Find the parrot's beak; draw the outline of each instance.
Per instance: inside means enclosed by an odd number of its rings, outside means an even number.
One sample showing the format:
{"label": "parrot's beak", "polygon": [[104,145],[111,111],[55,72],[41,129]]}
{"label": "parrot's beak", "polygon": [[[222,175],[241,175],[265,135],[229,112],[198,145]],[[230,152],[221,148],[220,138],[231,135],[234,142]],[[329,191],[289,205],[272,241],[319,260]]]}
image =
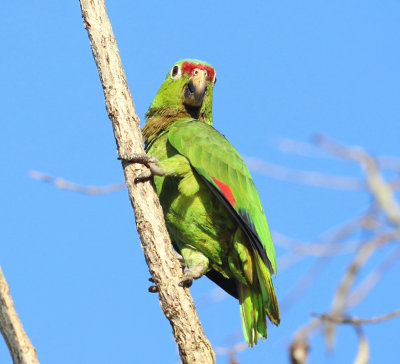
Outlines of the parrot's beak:
{"label": "parrot's beak", "polygon": [[207,81],[207,71],[199,69],[195,69],[192,76],[189,79],[188,83],[185,85],[183,95],[185,105],[193,107],[200,107],[203,101],[206,89]]}

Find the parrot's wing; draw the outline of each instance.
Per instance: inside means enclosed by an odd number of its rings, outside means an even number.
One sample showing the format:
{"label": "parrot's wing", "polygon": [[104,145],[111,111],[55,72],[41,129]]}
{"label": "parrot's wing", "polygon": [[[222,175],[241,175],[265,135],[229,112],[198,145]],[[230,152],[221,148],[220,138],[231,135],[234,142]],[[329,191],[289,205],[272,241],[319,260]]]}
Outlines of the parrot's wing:
{"label": "parrot's wing", "polygon": [[239,154],[223,135],[206,123],[193,119],[182,119],[175,122],[170,128],[168,134],[168,139],[171,145],[181,154],[187,158],[194,169],[200,174],[211,190],[220,200],[242,228],[249,240],[253,249],[258,252],[264,263],[272,273],[276,273],[276,267],[274,250],[268,227],[257,192],[247,168]]}

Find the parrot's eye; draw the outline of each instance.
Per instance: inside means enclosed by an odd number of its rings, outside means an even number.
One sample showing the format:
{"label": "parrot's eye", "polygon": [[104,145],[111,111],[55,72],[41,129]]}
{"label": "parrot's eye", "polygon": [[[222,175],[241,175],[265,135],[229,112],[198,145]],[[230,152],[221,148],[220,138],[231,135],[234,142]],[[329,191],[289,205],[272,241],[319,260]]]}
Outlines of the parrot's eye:
{"label": "parrot's eye", "polygon": [[181,69],[179,65],[176,65],[171,69],[170,74],[171,79],[176,79],[180,77],[181,77]]}

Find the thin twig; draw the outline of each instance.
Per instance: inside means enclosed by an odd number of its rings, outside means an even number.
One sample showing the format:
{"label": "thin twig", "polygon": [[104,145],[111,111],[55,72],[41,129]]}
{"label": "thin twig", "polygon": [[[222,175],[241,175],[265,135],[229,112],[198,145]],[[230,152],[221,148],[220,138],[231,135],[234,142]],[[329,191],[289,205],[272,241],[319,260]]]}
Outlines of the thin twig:
{"label": "thin twig", "polygon": [[[309,157],[336,158],[335,156],[307,142],[302,142],[286,138],[280,138],[277,142],[277,149],[285,153],[288,153],[303,156]],[[400,170],[400,158],[391,156],[377,156],[375,159],[380,167],[380,168],[389,170],[398,171]],[[322,134],[317,134],[318,136]]]}
{"label": "thin twig", "polygon": [[[358,163],[365,175],[366,184],[359,184],[375,198],[373,203],[368,211],[353,221],[327,234],[323,234],[318,241],[311,244],[300,243],[294,240],[286,239],[275,239],[276,244],[283,246],[291,251],[283,259],[286,265],[293,264],[294,259],[301,260],[306,255],[325,255],[347,249],[354,242],[349,239],[358,231],[365,231],[371,236],[362,243],[357,243],[359,248],[340,281],[333,299],[330,313],[312,321],[295,333],[289,353],[291,361],[296,364],[303,363],[307,360],[310,333],[323,324],[327,344],[331,346],[334,340],[335,324],[344,323],[352,324],[356,331],[359,341],[358,352],[353,364],[366,364],[369,359],[369,352],[368,343],[359,325],[365,323],[374,323],[389,319],[400,314],[400,310],[378,317],[367,319],[347,318],[343,316],[344,311],[350,304],[359,302],[384,274],[387,270],[400,257],[400,248],[396,248],[362,283],[350,296],[349,292],[361,269],[373,255],[379,247],[391,241],[398,241],[400,237],[400,206],[393,191],[400,188],[400,179],[398,174],[395,179],[386,182],[378,168],[385,168],[400,172],[400,159],[384,157],[373,158],[360,148],[344,146],[337,142],[319,134],[313,139],[320,150],[307,144],[283,140],[280,144],[280,149],[286,152],[307,156],[330,157],[324,151],[342,159]],[[257,168],[265,168],[264,172],[274,175],[285,179],[289,178],[301,183],[310,183],[307,179],[311,177],[313,185],[318,185],[318,178],[313,180],[312,175],[291,174],[290,170],[275,170],[273,166],[265,165],[258,163]],[[289,296],[289,302],[293,301],[296,292],[304,290],[316,274],[314,269],[319,269],[320,262],[317,260],[311,270],[301,278]],[[359,189],[357,180],[332,180],[342,188]],[[322,186],[330,186],[329,181],[326,185],[322,178]],[[393,225],[387,224],[388,220]]]}
{"label": "thin twig", "polygon": [[[372,255],[374,253],[375,249],[389,241],[396,240],[399,238],[399,231],[394,231],[396,232],[381,235],[369,240],[362,245],[343,276],[336,291],[332,304],[330,314],[333,317],[341,316],[346,305],[346,300],[350,289],[360,269]],[[333,346],[334,341],[335,327],[333,324],[328,323],[325,328],[326,345],[330,348]]]}
{"label": "thin twig", "polygon": [[270,177],[282,180],[314,186],[337,189],[350,190],[366,190],[366,185],[364,181],[355,178],[331,175],[318,172],[296,170],[263,161],[257,158],[251,157],[244,157],[246,163],[250,170],[261,174]]}
{"label": "thin twig", "polygon": [[380,316],[370,318],[362,319],[355,317],[337,317],[330,315],[325,314],[319,315],[315,315],[323,321],[331,322],[337,324],[349,324],[353,325],[372,324],[379,323],[393,318],[400,315],[400,309],[385,314]]}
{"label": "thin twig", "polygon": [[400,257],[400,246],[397,246],[394,250],[390,251],[386,258],[373,270],[369,273],[353,292],[348,296],[347,303],[347,307],[351,307],[356,305],[362,301],[365,297],[373,288],[380,280],[389,269],[392,265],[398,261]]}
{"label": "thin twig", "polygon": [[343,223],[320,234],[316,241],[317,243],[324,244],[329,245],[327,244],[335,245],[348,238],[362,228],[375,228],[375,220],[371,217],[373,213],[374,207],[373,205],[367,209],[367,211],[360,215],[352,218],[350,220]]}
{"label": "thin twig", "polygon": [[290,291],[280,302],[280,307],[282,311],[289,309],[295,302],[306,290],[317,277],[320,272],[326,267],[330,260],[331,256],[329,257],[321,258],[314,261],[314,263],[307,270],[298,280]]}
{"label": "thin twig", "polygon": [[359,246],[359,242],[354,241],[328,244],[314,243],[304,243],[290,238],[282,234],[277,232],[272,233],[273,240],[275,245],[290,250],[292,254],[304,255],[311,256],[322,257],[341,254],[353,252]]}
{"label": "thin twig", "polygon": [[314,137],[314,140],[320,147],[330,151],[341,158],[355,161],[360,165],[366,176],[367,183],[370,191],[390,221],[394,224],[400,227],[400,207],[395,198],[394,193],[391,187],[384,179],[375,160],[370,156],[360,147],[346,147],[335,141],[323,135],[319,134]]}
{"label": "thin twig", "polygon": [[228,347],[216,347],[215,349],[215,353],[218,355],[229,355],[232,353],[238,353],[243,351],[249,348],[248,344],[245,342],[239,342],[232,346]]}
{"label": "thin twig", "polygon": [[[365,215],[359,216],[329,231],[324,233],[317,239],[318,243],[314,244],[304,244],[300,248],[300,252],[305,249],[305,245],[315,249],[321,254],[312,254],[325,259],[319,259],[313,263],[301,277],[297,281],[290,291],[280,302],[282,310],[288,309],[304,292],[323,269],[326,267],[333,255],[332,252],[339,248],[350,248],[354,249],[360,245],[359,242],[348,242],[342,243],[341,241],[347,238],[355,232],[358,228],[365,226],[367,220],[369,215]],[[292,253],[296,252],[297,254],[288,255],[284,256],[284,261],[281,256],[278,260],[280,268],[282,263],[286,263],[285,268],[296,262],[296,258],[300,259],[299,252],[294,249]],[[296,247],[292,241],[286,239],[285,244],[293,249]],[[279,244],[280,239],[273,240]]]}
{"label": "thin twig", "polygon": [[287,138],[278,138],[275,144],[277,149],[283,153],[299,155],[299,156],[312,157],[334,158],[331,154],[327,152],[308,142],[303,142]]}
{"label": "thin twig", "polygon": [[353,326],[357,335],[359,342],[357,354],[355,359],[352,364],[367,364],[369,360],[369,347],[368,342],[364,333],[361,327],[357,325]]}
{"label": "thin twig", "polygon": [[79,193],[95,195],[112,193],[126,188],[125,183],[118,183],[106,186],[90,186],[74,183],[59,177],[54,177],[49,174],[44,173],[37,171],[33,170],[28,173],[30,178],[42,181],[48,183],[52,184],[60,189],[64,189]]}
{"label": "thin twig", "polygon": [[311,334],[317,330],[321,325],[321,320],[314,318],[307,324],[298,329],[293,336],[292,342],[289,347],[289,358],[292,364],[305,364],[308,358],[309,346],[309,342]]}
{"label": "thin twig", "polygon": [[[344,309],[347,295],[353,283],[358,272],[364,264],[369,258],[373,253],[376,247],[375,241],[369,241],[362,246],[349,266],[343,276],[334,296],[331,307],[331,316],[340,316]],[[332,348],[334,343],[335,326],[331,324],[327,324],[325,328],[325,333],[326,343],[327,347]]]}

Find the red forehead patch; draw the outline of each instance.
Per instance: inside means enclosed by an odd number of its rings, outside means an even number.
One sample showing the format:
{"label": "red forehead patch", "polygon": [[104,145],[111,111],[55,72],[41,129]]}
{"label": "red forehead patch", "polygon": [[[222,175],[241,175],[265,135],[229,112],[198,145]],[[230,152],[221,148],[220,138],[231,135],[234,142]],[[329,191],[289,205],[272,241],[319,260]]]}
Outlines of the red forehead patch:
{"label": "red forehead patch", "polygon": [[206,70],[208,75],[207,76],[207,81],[211,81],[211,83],[214,79],[215,72],[213,68],[209,66],[205,66],[201,64],[196,64],[187,62],[183,62],[181,69],[182,70],[182,74],[186,73],[187,74],[190,76],[192,74],[193,70],[197,68],[197,69]]}

